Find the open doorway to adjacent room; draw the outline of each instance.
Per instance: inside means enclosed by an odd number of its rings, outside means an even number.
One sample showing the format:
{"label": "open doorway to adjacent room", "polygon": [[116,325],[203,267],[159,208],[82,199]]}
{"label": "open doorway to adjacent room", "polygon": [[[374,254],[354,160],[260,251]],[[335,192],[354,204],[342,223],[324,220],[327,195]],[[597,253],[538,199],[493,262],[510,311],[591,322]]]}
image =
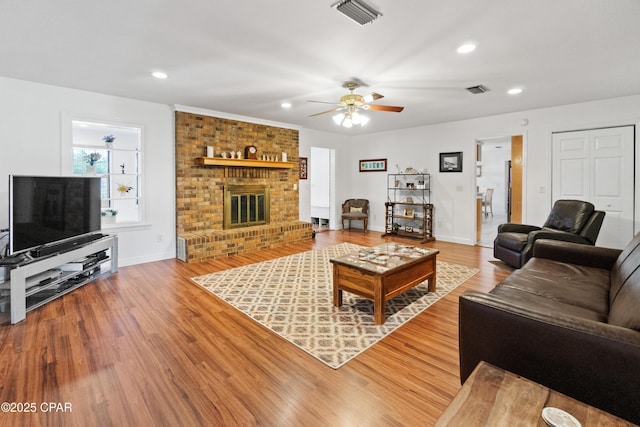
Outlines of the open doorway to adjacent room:
{"label": "open doorway to adjacent room", "polygon": [[335,197],[335,150],[331,149],[316,147],[311,147],[310,152],[309,166],[310,192],[310,204],[311,222],[316,233],[336,228]]}
{"label": "open doorway to adjacent room", "polygon": [[508,222],[521,222],[522,214],[522,135],[477,139],[476,144],[477,161],[476,172],[477,200],[477,217],[476,240],[478,245],[486,247],[493,247],[493,242],[497,234],[498,225]]}

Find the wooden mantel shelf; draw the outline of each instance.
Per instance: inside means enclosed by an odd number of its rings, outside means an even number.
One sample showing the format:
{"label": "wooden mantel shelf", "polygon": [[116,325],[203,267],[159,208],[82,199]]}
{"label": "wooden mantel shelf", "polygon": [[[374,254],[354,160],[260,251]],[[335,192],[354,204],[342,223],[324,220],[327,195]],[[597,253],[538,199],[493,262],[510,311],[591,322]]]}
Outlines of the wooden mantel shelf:
{"label": "wooden mantel shelf", "polygon": [[196,159],[199,165],[225,167],[237,167],[260,168],[288,169],[292,169],[294,166],[294,162],[271,161],[244,159],[235,159],[218,157],[214,158],[210,157],[200,157]]}

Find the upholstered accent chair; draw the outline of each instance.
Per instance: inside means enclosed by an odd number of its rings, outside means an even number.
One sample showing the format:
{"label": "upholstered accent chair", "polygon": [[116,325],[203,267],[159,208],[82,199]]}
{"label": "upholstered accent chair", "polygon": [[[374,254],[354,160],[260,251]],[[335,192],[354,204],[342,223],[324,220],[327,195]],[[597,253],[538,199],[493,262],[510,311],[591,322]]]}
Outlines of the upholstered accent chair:
{"label": "upholstered accent chair", "polygon": [[351,228],[351,220],[359,220],[363,221],[364,232],[367,233],[369,213],[369,201],[366,199],[347,199],[342,205],[342,232],[345,228],[345,220],[349,220],[349,231]]}
{"label": "upholstered accent chair", "polygon": [[515,268],[520,268],[531,258],[535,241],[539,239],[547,239],[558,240],[589,245],[595,245],[601,227],[605,216],[605,212],[595,210],[594,205],[588,202],[576,200],[557,200],[554,205],[546,221],[542,227],[520,224],[507,223],[499,225],[497,237],[494,241],[494,257]]}

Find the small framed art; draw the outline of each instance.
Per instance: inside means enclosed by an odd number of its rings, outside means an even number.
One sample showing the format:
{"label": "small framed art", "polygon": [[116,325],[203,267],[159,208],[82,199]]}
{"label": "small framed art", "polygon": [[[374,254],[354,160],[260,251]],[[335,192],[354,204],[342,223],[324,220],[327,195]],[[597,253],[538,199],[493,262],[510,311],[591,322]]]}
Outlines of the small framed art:
{"label": "small framed art", "polygon": [[299,160],[299,179],[308,179],[308,158],[306,157],[300,157]]}
{"label": "small framed art", "polygon": [[405,208],[403,211],[403,217],[410,218],[414,218],[415,216],[415,209],[409,208]]}
{"label": "small framed art", "polygon": [[450,152],[448,153],[440,153],[440,172],[462,172],[462,152]]}
{"label": "small framed art", "polygon": [[367,160],[359,160],[359,172],[370,172],[387,171],[387,159],[371,159]]}

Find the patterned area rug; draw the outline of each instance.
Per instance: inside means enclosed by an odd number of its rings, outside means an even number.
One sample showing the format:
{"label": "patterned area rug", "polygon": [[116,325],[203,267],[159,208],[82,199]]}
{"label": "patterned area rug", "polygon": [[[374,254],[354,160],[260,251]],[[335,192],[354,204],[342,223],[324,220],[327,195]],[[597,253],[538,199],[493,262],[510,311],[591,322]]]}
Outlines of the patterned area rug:
{"label": "patterned area rug", "polygon": [[373,317],[373,303],[348,292],[343,292],[343,305],[339,308],[332,305],[332,265],[328,260],[359,250],[362,246],[347,243],[336,245],[193,278],[195,282],[258,322],[331,367],[337,369],[440,299],[479,271],[468,267],[437,261],[437,292],[428,293],[426,282],[387,302],[386,307],[386,322],[382,325],[375,325]]}

